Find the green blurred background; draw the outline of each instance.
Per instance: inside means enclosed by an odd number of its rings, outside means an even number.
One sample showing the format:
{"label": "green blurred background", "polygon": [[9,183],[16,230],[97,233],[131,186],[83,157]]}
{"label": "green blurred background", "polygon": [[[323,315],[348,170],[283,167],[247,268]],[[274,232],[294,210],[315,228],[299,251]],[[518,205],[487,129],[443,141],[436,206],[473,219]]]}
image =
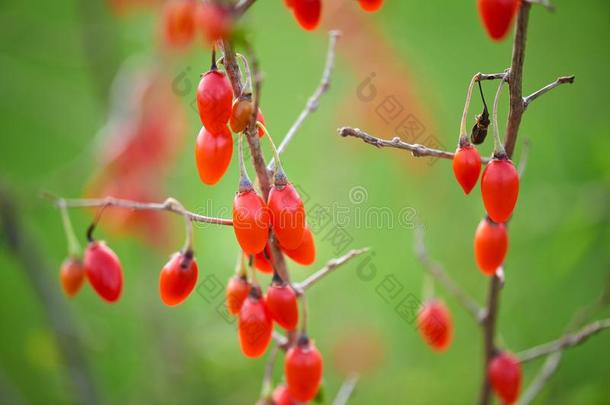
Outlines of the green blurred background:
{"label": "green blurred background", "polygon": [[[283,161],[288,174],[309,196],[306,206],[347,207],[350,221],[344,225],[335,217],[330,227],[342,225],[351,240],[339,248],[322,231],[317,235],[318,259],[309,269],[291,264],[293,278],[299,280],[349,248],[369,246],[373,252],[343,267],[309,292],[310,332],[326,359],[325,384],[326,403],[331,403],[344,377],[338,347],[361,347],[350,355],[377,357],[374,367],[362,375],[350,404],[472,404],[478,395],[482,349],[479,329],[458,305],[437,288],[453,314],[456,332],[452,347],[442,355],[429,351],[413,325],[394,310],[404,296],[420,297],[423,272],[413,253],[414,232],[411,225],[395,223],[400,212],[413,214],[425,225],[428,250],[481,303],[484,299],[488,280],[476,269],[471,252],[472,236],[483,211],[478,188],[466,199],[452,177],[450,162],[415,159],[402,151],[376,150],[353,139],[338,138],[337,126],[357,126],[389,139],[395,126],[381,122],[374,103],[363,103],[357,88],[370,71],[393,86],[379,87],[379,95],[394,95],[445,148],[454,148],[467,83],[475,72],[501,72],[510,62],[511,40],[496,44],[488,40],[479,22],[475,2],[390,1],[375,15],[363,15],[350,0],[329,2],[322,28],[312,34],[301,31],[279,0],[258,0],[243,24],[250,33],[264,73],[263,107],[270,132],[279,141],[319,82],[327,44],[325,32],[339,22],[348,28],[338,46],[338,59],[331,89],[285,153]],[[1,91],[0,182],[3,196],[16,204],[18,226],[27,243],[17,252],[3,229],[0,252],[0,401],[6,403],[78,403],[74,376],[86,377],[95,387],[95,395],[104,403],[167,403],[252,404],[258,396],[265,359],[249,360],[240,354],[235,328],[216,311],[223,298],[204,291],[175,308],[163,307],[158,296],[158,272],[169,254],[181,245],[151,248],[134,238],[106,238],[121,258],[125,271],[124,295],[116,305],[104,304],[87,285],[73,301],[61,296],[57,270],[67,251],[58,211],[37,196],[42,189],[77,198],[96,167],[96,134],[105,124],[109,110],[108,88],[120,65],[131,56],[155,54],[158,11],[141,9],[118,17],[101,1],[21,2],[10,0],[0,3],[0,87]],[[579,2],[556,0],[556,13],[532,7],[523,92],[534,91],[561,75],[576,74],[576,84],[558,89],[529,106],[519,137],[531,139],[529,162],[509,235],[511,239],[499,320],[500,344],[516,352],[560,336],[576,311],[596,301],[610,272],[610,121],[608,117],[610,5],[602,0]],[[610,404],[610,332],[566,352],[559,370],[535,403],[544,404]],[[236,159],[224,179],[213,188],[200,185],[191,151],[200,120],[190,106],[195,88],[182,99],[189,122],[185,143],[167,178],[167,192],[194,210],[211,202],[216,210],[230,206],[237,181]],[[233,270],[237,248],[231,229],[203,225],[195,231],[201,280],[225,282]],[[170,73],[176,77],[187,68],[193,84],[209,62],[209,52],[198,46],[171,58]],[[393,226],[368,226],[356,223],[371,210],[390,209]],[[90,215],[76,209],[70,213],[83,242]],[[383,40],[360,46],[347,35],[367,33]],[[403,288],[395,301],[382,293],[388,279]],[[524,366],[526,385],[543,362],[538,360]],[[171,222],[179,229],[180,219],[171,215]],[[496,86],[486,85],[488,100]],[[470,117],[481,107],[476,101]],[[353,200],[357,190],[365,199]],[[514,158],[519,160],[521,141]],[[610,315],[606,308],[597,317]],[[500,110],[502,124],[506,109]]]}

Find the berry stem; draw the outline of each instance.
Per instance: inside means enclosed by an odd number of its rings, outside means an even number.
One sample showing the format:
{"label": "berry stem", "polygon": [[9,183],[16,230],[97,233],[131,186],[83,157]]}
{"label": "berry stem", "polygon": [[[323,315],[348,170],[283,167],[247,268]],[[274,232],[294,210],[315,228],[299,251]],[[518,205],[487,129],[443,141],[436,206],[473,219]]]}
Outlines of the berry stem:
{"label": "berry stem", "polygon": [[244,84],[242,88],[242,94],[251,94],[252,92],[252,79],[250,67],[246,57],[245,56],[241,54],[236,52],[236,57],[241,60],[244,66],[244,73],[245,79],[243,79],[245,83]]}
{"label": "berry stem", "polygon": [[500,138],[497,118],[498,112],[498,105],[501,92],[506,79],[508,75],[508,72],[500,81],[495,97],[494,101],[492,114],[493,116],[494,147],[494,157],[506,157],[506,152],[504,146]]}
{"label": "berry stem", "polygon": [[424,302],[428,301],[430,299],[434,296],[434,280],[429,272],[425,272],[424,275],[423,285],[422,290],[422,297]]}
{"label": "berry stem", "polygon": [[87,230],[86,235],[88,242],[94,242],[93,233],[97,225],[101,218],[104,211],[108,206],[107,204],[103,205],[97,213],[94,219],[90,225]]}
{"label": "berry stem", "polygon": [[247,279],[247,274],[246,267],[243,260],[244,256],[243,251],[240,251],[237,257],[237,261],[235,267],[235,273],[237,276],[242,277]]}
{"label": "berry stem", "polygon": [[480,73],[476,73],[472,78],[468,87],[466,99],[460,126],[460,140],[458,143],[458,147],[460,144],[462,139],[467,138],[466,123],[472,95],[472,91],[475,83],[479,79]]}
{"label": "berry stem", "polygon": [[216,46],[214,45],[212,45],[211,64],[210,70],[215,71],[218,69],[216,61]]}
{"label": "berry stem", "polygon": [[253,256],[251,255],[249,256],[248,257],[248,267],[250,271],[250,276],[251,280],[250,281],[253,286],[259,288],[260,290],[260,285],[258,282],[256,275],[256,271],[254,267],[253,266]]}
{"label": "berry stem", "polygon": [[300,329],[301,331],[300,336],[307,335],[308,308],[306,295],[304,289],[299,297],[301,301],[301,325]]}
{"label": "berry stem", "polygon": [[276,164],[274,168],[274,177],[277,177],[279,174],[284,172],[283,168],[278,151],[271,136],[264,125],[259,121],[257,121],[257,127],[261,128],[269,141],[271,145],[272,149],[272,150]]}
{"label": "berry stem", "polygon": [[74,231],[71,221],[68,214],[66,205],[65,200],[61,199],[59,202],[59,206],[62,219],[63,226],[66,237],[68,248],[68,253],[70,257],[79,257],[81,253],[81,248],[77,238]]}
{"label": "berry stem", "polygon": [[239,192],[243,192],[250,191],[253,189],[252,183],[249,177],[245,168],[245,165],[243,149],[243,134],[238,134],[238,143],[239,165],[240,174],[239,187]]}
{"label": "berry stem", "polygon": [[165,203],[166,205],[174,207],[176,211],[183,213],[185,224],[185,243],[182,252],[186,254],[190,253],[192,256],[193,248],[192,244],[193,238],[193,229],[192,222],[189,217],[186,213],[186,210],[182,204],[177,200],[173,198],[168,198]]}

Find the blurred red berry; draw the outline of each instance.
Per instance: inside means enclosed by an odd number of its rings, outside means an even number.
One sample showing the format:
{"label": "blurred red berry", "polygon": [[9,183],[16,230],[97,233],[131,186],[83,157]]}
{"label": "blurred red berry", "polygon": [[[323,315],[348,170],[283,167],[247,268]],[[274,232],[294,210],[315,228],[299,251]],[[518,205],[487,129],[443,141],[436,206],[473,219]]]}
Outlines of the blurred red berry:
{"label": "blurred red berry", "polygon": [[79,259],[71,256],[62,263],[60,271],[60,279],[63,290],[66,295],[71,298],[75,296],[82,287],[85,277],[85,270],[82,261]]}
{"label": "blurred red berry", "polygon": [[488,367],[488,376],[494,391],[499,398],[506,404],[512,404],[518,399],[522,377],[522,372],[520,364],[517,358],[506,352],[502,352],[494,357],[491,361]]}
{"label": "blurred red berry", "polygon": [[297,405],[296,401],[291,397],[286,385],[280,385],[275,388],[272,395],[273,405]]}
{"label": "blurred red berry", "polygon": [[196,2],[193,0],[170,0],[165,3],[163,11],[163,29],[165,42],[171,47],[180,48],[187,46],[192,42],[195,34],[195,22]]}
{"label": "blurred red berry", "polygon": [[450,313],[443,303],[437,300],[428,300],[418,315],[417,323],[421,335],[425,342],[435,351],[442,351],[446,350],[452,341],[453,331],[453,325]]}
{"label": "blurred red berry", "polygon": [[294,15],[301,27],[308,31],[311,31],[317,28],[320,22],[322,5],[321,0],[292,0],[292,7]]}
{"label": "blurred red berry", "polygon": [[205,40],[208,44],[213,45],[217,41],[230,38],[233,22],[230,12],[224,8],[219,4],[212,2],[206,2],[204,3],[200,3],[197,9],[197,21],[198,25],[202,30]]}
{"label": "blurred red berry", "polygon": [[300,336],[298,343],[287,351],[285,358],[284,368],[287,387],[292,398],[297,401],[305,403],[311,401],[316,395],[319,389],[323,372],[323,360],[321,355],[313,343],[306,336]]}
{"label": "blurred red berry", "polygon": [[478,0],[478,10],[484,26],[492,39],[498,41],[504,38],[510,29],[512,21],[520,6],[520,0]]}
{"label": "blurred red berry", "polygon": [[365,11],[370,12],[374,12],[378,10],[382,7],[383,3],[383,0],[358,0],[361,8]]}

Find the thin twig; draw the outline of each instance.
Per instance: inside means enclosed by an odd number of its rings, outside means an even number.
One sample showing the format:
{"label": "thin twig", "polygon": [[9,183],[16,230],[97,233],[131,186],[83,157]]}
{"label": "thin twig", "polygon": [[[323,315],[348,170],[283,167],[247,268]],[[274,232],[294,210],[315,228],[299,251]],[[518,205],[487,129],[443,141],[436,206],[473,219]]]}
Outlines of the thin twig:
{"label": "thin twig", "polygon": [[290,345],[290,339],[289,339],[285,336],[274,330],[272,336],[272,338],[275,342],[278,347],[283,350],[287,350]]}
{"label": "thin twig", "polygon": [[521,150],[521,153],[518,168],[519,177],[521,178],[524,175],[528,160],[530,147],[530,143],[529,139],[524,139]]}
{"label": "thin twig", "polygon": [[[337,41],[341,34],[340,31],[329,31],[329,41],[325,66],[320,84],[308,101],[304,109],[288,131],[278,148],[278,154],[282,154],[285,150],[303,124],[306,119],[309,115],[317,110],[321,96],[327,92],[330,87],[331,77],[335,63],[335,51]],[[276,161],[273,158],[269,163],[267,167],[268,170],[272,170]]]}
{"label": "thin twig", "polygon": [[567,76],[559,77],[558,79],[528,96],[523,99],[524,108],[527,108],[531,102],[535,100],[539,97],[547,93],[557,87],[563,84],[572,84],[575,80],[575,75]]}
{"label": "thin twig", "polygon": [[186,217],[191,221],[205,223],[232,226],[232,220],[201,215],[183,209],[180,203],[176,204],[176,199],[169,198],[162,203],[156,203],[142,202],[116,198],[112,197],[85,199],[65,199],[55,197],[48,193],[42,193],[43,197],[48,199],[57,206],[64,204],[66,208],[88,208],[111,207],[117,207],[136,210],[165,211],[174,213]]}
{"label": "thin twig", "polygon": [[416,235],[415,252],[419,260],[428,272],[442,285],[445,290],[455,298],[458,302],[477,322],[481,322],[486,311],[472,298],[465,292],[460,287],[454,280],[449,277],[441,265],[430,258],[427,252],[424,239],[424,233],[423,226],[419,225],[416,229]]}
{"label": "thin twig", "polygon": [[590,337],[606,329],[610,328],[610,318],[596,321],[586,326],[576,333],[569,334],[548,343],[540,345],[524,351],[517,355],[521,363],[527,362],[548,354],[581,344]]}
{"label": "thin twig", "polygon": [[318,282],[324,277],[332,272],[339,267],[345,264],[354,258],[368,251],[370,248],[363,248],[359,249],[355,249],[350,251],[346,254],[338,258],[331,259],[326,265],[316,272],[300,283],[294,284],[293,288],[300,294]]}
{"label": "thin twig", "polygon": [[280,349],[279,345],[274,345],[271,349],[269,353],[263,377],[261,392],[261,398],[264,402],[270,397],[273,386],[273,374],[274,368]]}
{"label": "thin twig", "polygon": [[534,4],[538,4],[544,6],[549,12],[553,12],[555,11],[555,7],[554,6],[551,2],[550,0],[525,0],[528,2]]}
{"label": "thin twig", "polygon": [[357,384],[360,376],[356,373],[351,373],[353,374],[348,375],[342,384],[338,392],[336,397],[331,405],[345,405],[348,401],[352,394]]}
{"label": "thin twig", "polygon": [[[372,145],[378,148],[383,148],[385,147],[401,149],[410,151],[413,156],[418,157],[430,157],[447,159],[452,160],[454,156],[453,152],[430,148],[426,146],[418,144],[412,144],[404,142],[398,137],[395,137],[391,140],[385,140],[371,135],[357,128],[347,127],[342,127],[338,129],[339,135],[343,137],[353,137],[361,139],[365,143]],[[482,158],[482,163],[486,163],[490,160],[487,158]]]}
{"label": "thin twig", "polygon": [[507,83],[509,80],[509,77],[507,80],[505,77],[507,72],[502,72],[500,73],[486,74],[480,73],[478,74],[476,79],[477,81],[492,80],[496,80],[503,79],[503,77]]}
{"label": "thin twig", "polygon": [[240,17],[254,4],[256,0],[241,0],[240,2],[236,4],[233,10],[233,15],[236,19]]}

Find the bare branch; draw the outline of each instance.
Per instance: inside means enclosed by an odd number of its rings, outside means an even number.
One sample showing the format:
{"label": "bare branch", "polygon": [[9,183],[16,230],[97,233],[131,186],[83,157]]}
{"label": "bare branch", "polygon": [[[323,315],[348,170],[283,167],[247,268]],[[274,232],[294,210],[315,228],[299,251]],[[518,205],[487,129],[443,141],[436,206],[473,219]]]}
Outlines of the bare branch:
{"label": "bare branch", "polygon": [[449,277],[443,268],[439,263],[434,261],[429,256],[425,244],[423,226],[416,227],[416,237],[415,252],[419,260],[425,268],[443,287],[448,293],[452,295],[465,310],[478,322],[482,321],[486,311],[473,299],[466,293],[461,288],[454,280]]}
{"label": "bare branch", "polygon": [[306,279],[302,282],[292,286],[299,295],[312,286],[318,282],[324,277],[339,267],[345,264],[354,258],[368,251],[368,248],[353,249],[343,256],[328,261],[326,265]]}
{"label": "bare branch", "polygon": [[479,73],[476,79],[478,81],[490,80],[494,80],[505,79],[506,83],[510,80],[505,78],[506,74],[506,72],[500,72],[502,73],[487,74]]}
{"label": "bare branch", "polygon": [[610,328],[610,318],[594,322],[586,326],[576,333],[566,335],[558,339],[548,343],[540,345],[522,352],[517,355],[521,363],[533,360],[539,357],[571,347],[581,344],[590,337],[606,329]]}
{"label": "bare branch", "polygon": [[352,394],[356,386],[359,379],[359,375],[357,373],[353,373],[349,375],[344,381],[338,392],[336,397],[332,404],[333,405],[345,405],[348,401]]}
{"label": "bare branch", "polygon": [[111,197],[88,199],[68,199],[58,198],[48,193],[42,193],[43,197],[48,199],[57,206],[63,205],[67,208],[88,208],[117,207],[135,210],[164,211],[171,212],[188,218],[190,221],[195,222],[232,226],[232,220],[201,215],[183,209],[181,204],[176,202],[174,198],[169,198],[162,203],[141,202]]}
{"label": "bare branch", "polygon": [[553,12],[555,11],[555,7],[554,6],[550,1],[551,0],[525,0],[528,2],[534,4],[538,4],[544,6],[549,12]]}
{"label": "bare branch", "polygon": [[[455,153],[432,148],[431,148],[418,144],[412,144],[401,141],[400,137],[395,137],[391,140],[386,140],[375,137],[357,128],[347,127],[338,128],[339,135],[343,137],[353,137],[361,139],[365,143],[372,145],[378,148],[383,148],[385,147],[401,149],[410,151],[413,156],[418,157],[430,157],[447,159],[452,160]],[[482,163],[486,163],[490,160],[487,158],[482,158]]]}
{"label": "bare branch", "polygon": [[[278,154],[282,154],[288,145],[292,140],[308,116],[317,110],[321,96],[328,91],[330,87],[331,77],[334,68],[336,43],[341,34],[339,31],[329,31],[329,42],[325,66],[320,85],[309,99],[304,109],[287,133],[278,148]],[[267,168],[269,170],[273,169],[275,162],[273,158],[268,165]]]}
{"label": "bare branch", "polygon": [[240,2],[236,4],[233,10],[233,14],[235,18],[239,18],[240,17],[254,4],[256,0],[241,0]]}
{"label": "bare branch", "polygon": [[523,98],[524,108],[527,108],[531,102],[535,100],[539,97],[547,93],[557,87],[563,84],[570,84],[574,83],[575,78],[574,74],[570,76],[566,76],[560,77],[555,81],[528,96]]}

